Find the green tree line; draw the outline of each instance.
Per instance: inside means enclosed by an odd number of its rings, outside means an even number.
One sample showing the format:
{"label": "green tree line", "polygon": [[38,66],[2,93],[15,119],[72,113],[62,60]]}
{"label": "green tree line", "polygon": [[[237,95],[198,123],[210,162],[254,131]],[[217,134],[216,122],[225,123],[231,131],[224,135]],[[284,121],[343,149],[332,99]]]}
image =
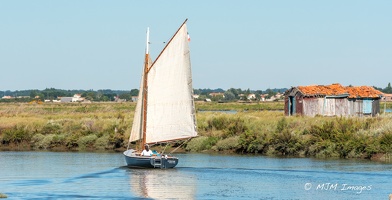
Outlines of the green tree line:
{"label": "green tree line", "polygon": [[[8,90],[4,91],[0,91],[0,97],[9,96],[14,97],[11,99],[0,99],[0,102],[28,102],[37,97],[41,100],[54,100],[60,97],[71,97],[75,94],[80,94],[88,100],[93,101],[112,101],[116,98],[124,99],[128,101],[132,100],[132,96],[138,96],[139,91],[138,89],[126,90],[113,90],[109,89],[93,90],[68,90],[51,88],[47,88],[43,90],[34,89],[28,90],[20,90],[12,91]],[[250,94],[255,94],[255,100],[260,100],[260,95],[265,95],[266,97],[270,97],[278,93],[284,93],[288,88],[278,88],[262,90],[257,90],[234,88],[229,88],[228,90],[224,90],[220,88],[216,89],[207,89],[194,89],[194,94],[200,96],[195,100],[200,100],[211,99],[212,101],[223,102],[234,102],[240,100],[247,100],[245,97]],[[384,88],[373,86],[376,89],[382,92],[392,94],[392,87],[389,82],[388,85]],[[211,93],[221,93],[221,95],[211,95]]]}
{"label": "green tree line", "polygon": [[137,97],[139,90],[133,89],[129,91],[125,90],[114,90],[106,89],[94,91],[95,90],[67,90],[51,88],[47,88],[43,90],[34,89],[32,90],[23,90],[9,91],[11,90],[4,91],[0,91],[0,94],[2,97],[11,95],[12,99],[1,99],[0,102],[28,102],[34,99],[40,99],[41,101],[48,100],[55,100],[61,97],[71,97],[75,94],[81,94],[81,96],[91,101],[113,101],[117,97],[121,99],[131,100],[133,95]]}

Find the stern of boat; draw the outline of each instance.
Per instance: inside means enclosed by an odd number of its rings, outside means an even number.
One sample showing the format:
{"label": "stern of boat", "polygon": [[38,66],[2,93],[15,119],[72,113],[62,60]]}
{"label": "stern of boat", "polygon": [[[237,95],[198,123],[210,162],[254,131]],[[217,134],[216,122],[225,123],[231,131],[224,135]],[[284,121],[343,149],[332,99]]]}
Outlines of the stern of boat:
{"label": "stern of boat", "polygon": [[152,157],[151,160],[151,165],[155,168],[174,168],[178,163],[178,158],[165,155],[163,155],[161,156]]}

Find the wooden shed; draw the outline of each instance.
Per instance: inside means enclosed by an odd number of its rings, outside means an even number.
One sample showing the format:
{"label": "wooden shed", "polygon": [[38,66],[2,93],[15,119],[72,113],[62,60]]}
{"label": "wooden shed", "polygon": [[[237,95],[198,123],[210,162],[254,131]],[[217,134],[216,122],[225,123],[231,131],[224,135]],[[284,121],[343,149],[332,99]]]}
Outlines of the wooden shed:
{"label": "wooden shed", "polygon": [[313,116],[317,115],[326,116],[374,116],[380,113],[380,103],[383,93],[369,86],[357,86],[359,87],[349,86],[345,87],[339,84],[334,84],[330,85],[325,85],[299,86],[291,88],[285,92],[285,115],[289,116],[294,115],[298,115]]}

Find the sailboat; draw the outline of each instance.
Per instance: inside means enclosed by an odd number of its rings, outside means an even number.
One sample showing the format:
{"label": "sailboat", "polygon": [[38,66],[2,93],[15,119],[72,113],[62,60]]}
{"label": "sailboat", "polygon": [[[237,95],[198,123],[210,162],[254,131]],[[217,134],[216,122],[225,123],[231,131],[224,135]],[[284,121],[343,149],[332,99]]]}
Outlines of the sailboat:
{"label": "sailboat", "polygon": [[[149,51],[149,29],[147,29],[147,34],[146,49],[144,65],[137,104],[127,150],[123,153],[128,167],[149,168],[174,168],[178,163],[178,158],[171,155],[165,155],[164,152],[158,153],[151,156],[142,156],[141,153],[145,144],[153,145],[163,143],[169,144],[172,142],[184,141],[197,136],[196,117],[193,96],[189,42],[189,37],[186,24],[187,18],[169,41],[160,53],[154,62],[151,62]],[[131,142],[139,142],[140,146],[140,150],[135,150],[129,148]]]}

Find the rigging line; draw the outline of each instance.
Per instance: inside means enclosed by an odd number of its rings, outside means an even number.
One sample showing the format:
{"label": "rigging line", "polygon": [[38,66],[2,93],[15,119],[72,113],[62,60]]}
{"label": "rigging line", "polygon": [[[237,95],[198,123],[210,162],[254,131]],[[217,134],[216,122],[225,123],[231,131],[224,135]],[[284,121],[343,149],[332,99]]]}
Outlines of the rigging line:
{"label": "rigging line", "polygon": [[170,143],[166,143],[166,145],[161,154],[164,154],[165,151],[169,144]]}
{"label": "rigging line", "polygon": [[130,142],[128,140],[127,150],[129,150]]}
{"label": "rigging line", "polygon": [[186,143],[190,141],[191,138],[192,140],[192,137],[189,138],[184,142],[172,151],[168,154],[171,154],[177,150]]}

